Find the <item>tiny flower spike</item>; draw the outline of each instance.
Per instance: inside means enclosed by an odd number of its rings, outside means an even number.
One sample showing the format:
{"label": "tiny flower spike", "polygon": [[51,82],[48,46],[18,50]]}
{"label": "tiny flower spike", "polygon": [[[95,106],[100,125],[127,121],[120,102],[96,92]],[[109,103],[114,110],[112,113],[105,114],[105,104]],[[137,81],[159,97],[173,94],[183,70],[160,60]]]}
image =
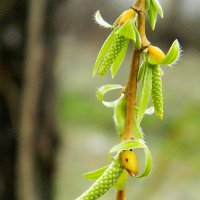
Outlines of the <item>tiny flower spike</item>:
{"label": "tiny flower spike", "polygon": [[98,74],[100,77],[106,74],[106,73],[109,69],[113,63],[116,58],[119,54],[123,48],[125,44],[125,43],[127,40],[125,37],[118,34],[115,34],[115,37],[111,45],[106,53],[106,54],[98,71]]}
{"label": "tiny flower spike", "polygon": [[158,65],[152,65],[152,100],[154,107],[156,115],[161,119],[163,119],[163,103],[162,88],[162,84],[161,73],[160,69]]}
{"label": "tiny flower spike", "polygon": [[100,77],[106,74],[109,69],[111,68],[111,74],[113,79],[114,77],[121,65],[125,57],[129,42],[129,40],[132,40],[136,48],[139,48],[141,42],[139,33],[136,27],[136,11],[132,9],[128,9],[121,14],[115,22],[113,26],[109,25],[101,16],[99,11],[96,12],[95,17],[95,21],[101,26],[105,28],[112,28],[113,30],[104,43],[100,50],[95,63],[94,66],[93,72],[93,76],[95,76],[97,72],[99,77]]}
{"label": "tiny flower spike", "polygon": [[86,191],[79,197],[75,200],[95,200],[97,199],[109,190],[114,184],[123,172],[123,167],[120,161],[119,156],[117,156],[106,170],[99,179],[97,179],[95,183]]}

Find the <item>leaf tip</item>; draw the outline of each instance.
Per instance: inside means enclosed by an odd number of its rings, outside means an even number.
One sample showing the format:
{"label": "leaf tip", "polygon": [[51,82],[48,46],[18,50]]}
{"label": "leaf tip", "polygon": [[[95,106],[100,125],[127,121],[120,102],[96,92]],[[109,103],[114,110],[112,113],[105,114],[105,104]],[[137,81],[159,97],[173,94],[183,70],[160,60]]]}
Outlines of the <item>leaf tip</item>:
{"label": "leaf tip", "polygon": [[94,15],[94,19],[96,23],[102,27],[107,28],[113,28],[113,26],[106,22],[102,17],[99,10],[97,10]]}

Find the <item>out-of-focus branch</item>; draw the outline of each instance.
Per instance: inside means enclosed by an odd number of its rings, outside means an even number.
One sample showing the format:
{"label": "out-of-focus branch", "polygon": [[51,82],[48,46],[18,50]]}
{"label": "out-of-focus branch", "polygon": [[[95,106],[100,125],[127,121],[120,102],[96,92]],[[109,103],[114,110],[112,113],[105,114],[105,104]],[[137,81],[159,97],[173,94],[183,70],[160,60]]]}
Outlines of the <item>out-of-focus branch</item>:
{"label": "out-of-focus branch", "polygon": [[21,102],[21,113],[19,127],[18,145],[17,166],[17,196],[19,200],[38,200],[37,192],[35,185],[35,178],[36,176],[34,158],[35,154],[34,149],[34,137],[36,130],[37,113],[38,103],[38,98],[40,93],[42,77],[42,73],[41,68],[42,68],[43,48],[42,40],[44,20],[45,13],[47,0],[29,0],[29,16],[27,25],[28,29],[27,34],[27,42],[26,51],[24,79],[24,85]]}

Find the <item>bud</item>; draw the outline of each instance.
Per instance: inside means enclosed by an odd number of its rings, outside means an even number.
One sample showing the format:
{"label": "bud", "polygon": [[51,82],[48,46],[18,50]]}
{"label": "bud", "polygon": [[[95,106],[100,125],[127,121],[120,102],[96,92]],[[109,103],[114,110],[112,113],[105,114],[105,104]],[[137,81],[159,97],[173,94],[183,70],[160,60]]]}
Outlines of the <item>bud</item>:
{"label": "bud", "polygon": [[162,62],[165,58],[165,55],[163,51],[159,48],[155,46],[152,46],[152,45],[148,47],[148,53],[147,51],[148,55],[148,62],[151,64],[158,64]]}
{"label": "bud", "polygon": [[113,63],[116,58],[123,48],[127,39],[125,37],[118,34],[117,33],[111,45],[106,53],[106,54],[99,69],[98,74],[100,77],[106,74],[106,73]]}
{"label": "bud", "polygon": [[163,119],[163,103],[162,88],[162,84],[161,73],[158,65],[154,65],[156,66],[153,66],[152,71],[152,100],[154,107],[156,115],[161,119]]}
{"label": "bud", "polygon": [[86,191],[79,197],[75,200],[95,200],[97,199],[109,190],[114,184],[123,172],[123,167],[121,164],[119,157],[117,157],[111,164],[108,168],[98,180]]}
{"label": "bud", "polygon": [[135,17],[136,11],[132,9],[127,9],[129,10],[124,11],[117,19],[114,23],[114,26],[118,26],[117,25],[121,26],[126,22],[128,22],[126,21],[132,18],[133,19]]}
{"label": "bud", "polygon": [[138,162],[136,156],[132,150],[125,150],[121,152],[120,155],[120,159],[123,166],[131,176],[135,176],[137,174],[138,170]]}

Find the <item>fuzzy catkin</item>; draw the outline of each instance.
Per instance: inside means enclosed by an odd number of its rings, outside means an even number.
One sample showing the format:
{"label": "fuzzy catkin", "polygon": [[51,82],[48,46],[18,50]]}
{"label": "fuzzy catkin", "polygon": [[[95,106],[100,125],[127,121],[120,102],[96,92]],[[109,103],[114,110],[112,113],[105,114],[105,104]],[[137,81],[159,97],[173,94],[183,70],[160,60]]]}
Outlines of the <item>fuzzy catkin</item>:
{"label": "fuzzy catkin", "polygon": [[111,164],[101,177],[86,191],[79,197],[75,200],[95,200],[97,199],[109,190],[113,185],[122,173],[123,172],[123,168],[119,159],[120,158],[116,158]]}
{"label": "fuzzy catkin", "polygon": [[116,58],[123,48],[127,39],[125,37],[118,34],[117,33],[113,41],[106,54],[98,71],[98,74],[100,77],[106,74],[106,73],[113,63]]}
{"label": "fuzzy catkin", "polygon": [[154,65],[156,66],[153,66],[152,71],[152,100],[154,107],[156,115],[161,119],[163,119],[163,104],[162,87],[162,82],[160,69],[158,65]]}

